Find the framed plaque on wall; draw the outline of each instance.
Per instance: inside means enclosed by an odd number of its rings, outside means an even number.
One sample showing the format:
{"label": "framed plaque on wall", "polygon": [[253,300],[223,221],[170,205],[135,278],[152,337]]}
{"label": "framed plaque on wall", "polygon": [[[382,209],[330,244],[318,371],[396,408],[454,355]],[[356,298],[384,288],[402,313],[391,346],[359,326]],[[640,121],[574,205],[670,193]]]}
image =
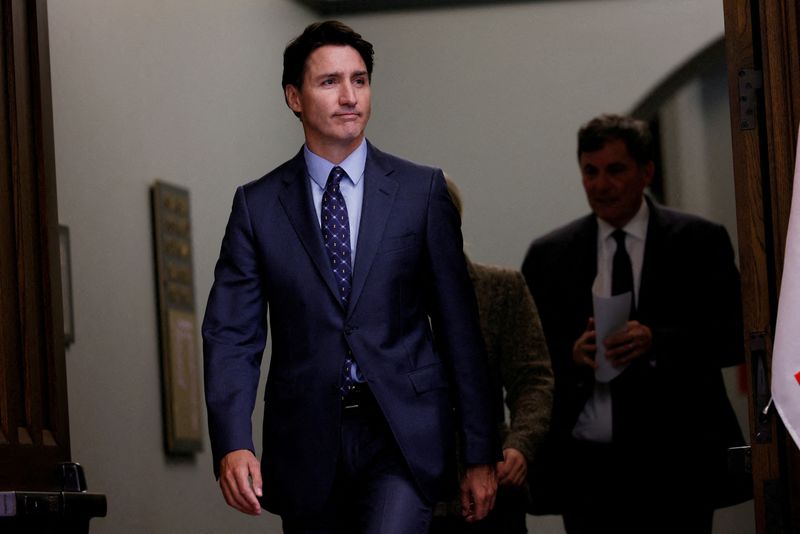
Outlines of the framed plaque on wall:
{"label": "framed plaque on wall", "polygon": [[202,450],[201,403],[197,318],[195,308],[189,193],[185,188],[158,181],[152,187],[152,204],[157,286],[165,436],[165,450],[171,454],[190,454]]}

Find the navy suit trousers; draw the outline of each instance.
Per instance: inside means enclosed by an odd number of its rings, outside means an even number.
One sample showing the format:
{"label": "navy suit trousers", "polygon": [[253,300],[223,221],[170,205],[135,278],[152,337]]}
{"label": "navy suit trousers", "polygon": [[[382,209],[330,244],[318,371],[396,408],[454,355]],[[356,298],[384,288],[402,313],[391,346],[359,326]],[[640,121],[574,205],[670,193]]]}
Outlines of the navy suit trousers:
{"label": "navy suit trousers", "polygon": [[317,516],[300,518],[282,517],[284,534],[427,534],[432,515],[432,504],[426,500],[413,478],[382,413],[374,400],[358,407],[344,409],[341,431],[341,448],[333,491],[323,513]]}

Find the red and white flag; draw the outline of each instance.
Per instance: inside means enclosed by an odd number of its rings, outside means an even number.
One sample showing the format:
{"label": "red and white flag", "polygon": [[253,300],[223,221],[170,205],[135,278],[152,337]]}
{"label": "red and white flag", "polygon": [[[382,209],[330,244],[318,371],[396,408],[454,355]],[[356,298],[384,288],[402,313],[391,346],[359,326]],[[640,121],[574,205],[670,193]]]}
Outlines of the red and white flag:
{"label": "red and white flag", "polygon": [[789,225],[786,240],[786,245],[773,352],[771,385],[773,401],[787,429],[797,446],[800,447],[800,143],[796,157],[793,192]]}

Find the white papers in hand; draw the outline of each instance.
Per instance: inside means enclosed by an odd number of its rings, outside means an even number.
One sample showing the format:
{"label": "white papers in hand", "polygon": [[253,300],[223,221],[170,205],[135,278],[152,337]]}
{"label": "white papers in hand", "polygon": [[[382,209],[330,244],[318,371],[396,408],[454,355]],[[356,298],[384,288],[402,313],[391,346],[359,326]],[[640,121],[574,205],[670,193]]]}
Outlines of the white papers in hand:
{"label": "white papers in hand", "polygon": [[593,301],[597,348],[595,359],[598,365],[595,374],[595,380],[604,383],[609,382],[621,373],[627,365],[614,367],[606,357],[606,350],[603,340],[612,334],[625,330],[631,308],[632,292],[611,296],[601,296],[593,289]]}

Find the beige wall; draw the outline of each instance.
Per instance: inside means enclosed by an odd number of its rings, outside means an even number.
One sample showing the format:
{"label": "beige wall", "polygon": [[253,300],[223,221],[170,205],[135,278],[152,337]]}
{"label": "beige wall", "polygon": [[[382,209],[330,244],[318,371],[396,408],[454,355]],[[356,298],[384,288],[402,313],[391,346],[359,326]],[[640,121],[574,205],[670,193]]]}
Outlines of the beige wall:
{"label": "beige wall", "polygon": [[[157,533],[280,532],[276,518],[243,518],[225,507],[211,475],[209,447],[192,461],[168,460],[163,454],[156,310],[148,187],[159,178],[191,189],[196,291],[201,315],[235,186],[260,176],[295,153],[303,141],[299,124],[284,105],[279,83],[283,46],[317,15],[288,0],[50,0],[49,15],[60,220],[71,229],[76,341],[67,354],[73,457],[85,465],[90,489],[108,494],[109,518],[94,521],[93,533]],[[376,46],[373,119],[367,134],[380,147],[404,157],[441,166],[457,179],[465,197],[468,250],[475,260],[518,266],[531,238],[586,211],[575,164],[574,139],[577,126],[599,112],[628,110],[672,69],[722,33],[722,8],[718,0],[575,0],[567,2],[554,0],[457,9],[388,13],[343,17]],[[558,522],[538,521],[538,532],[559,532]]]}
{"label": "beige wall", "polygon": [[519,266],[531,238],[588,211],[579,180],[575,151],[577,127],[601,112],[627,112],[677,66],[724,33],[722,5],[718,0],[606,0],[562,1],[554,0],[462,9],[358,16],[345,19],[375,43],[374,108],[369,135],[376,143],[410,159],[441,166],[458,182],[465,200],[464,233],[474,260]]}
{"label": "beige wall", "polygon": [[288,0],[50,0],[49,14],[59,206],[59,219],[71,229],[76,342],[67,352],[73,459],[85,465],[90,489],[108,494],[108,518],[94,521],[92,532],[109,534],[279,532],[277,519],[251,519],[226,508],[212,475],[209,445],[192,461],[169,460],[163,454],[160,378],[149,194],[150,184],[158,178],[190,188],[198,312],[202,315],[235,184],[257,177],[300,147],[303,139],[295,118],[284,109],[280,80],[282,48],[313,16]]}

